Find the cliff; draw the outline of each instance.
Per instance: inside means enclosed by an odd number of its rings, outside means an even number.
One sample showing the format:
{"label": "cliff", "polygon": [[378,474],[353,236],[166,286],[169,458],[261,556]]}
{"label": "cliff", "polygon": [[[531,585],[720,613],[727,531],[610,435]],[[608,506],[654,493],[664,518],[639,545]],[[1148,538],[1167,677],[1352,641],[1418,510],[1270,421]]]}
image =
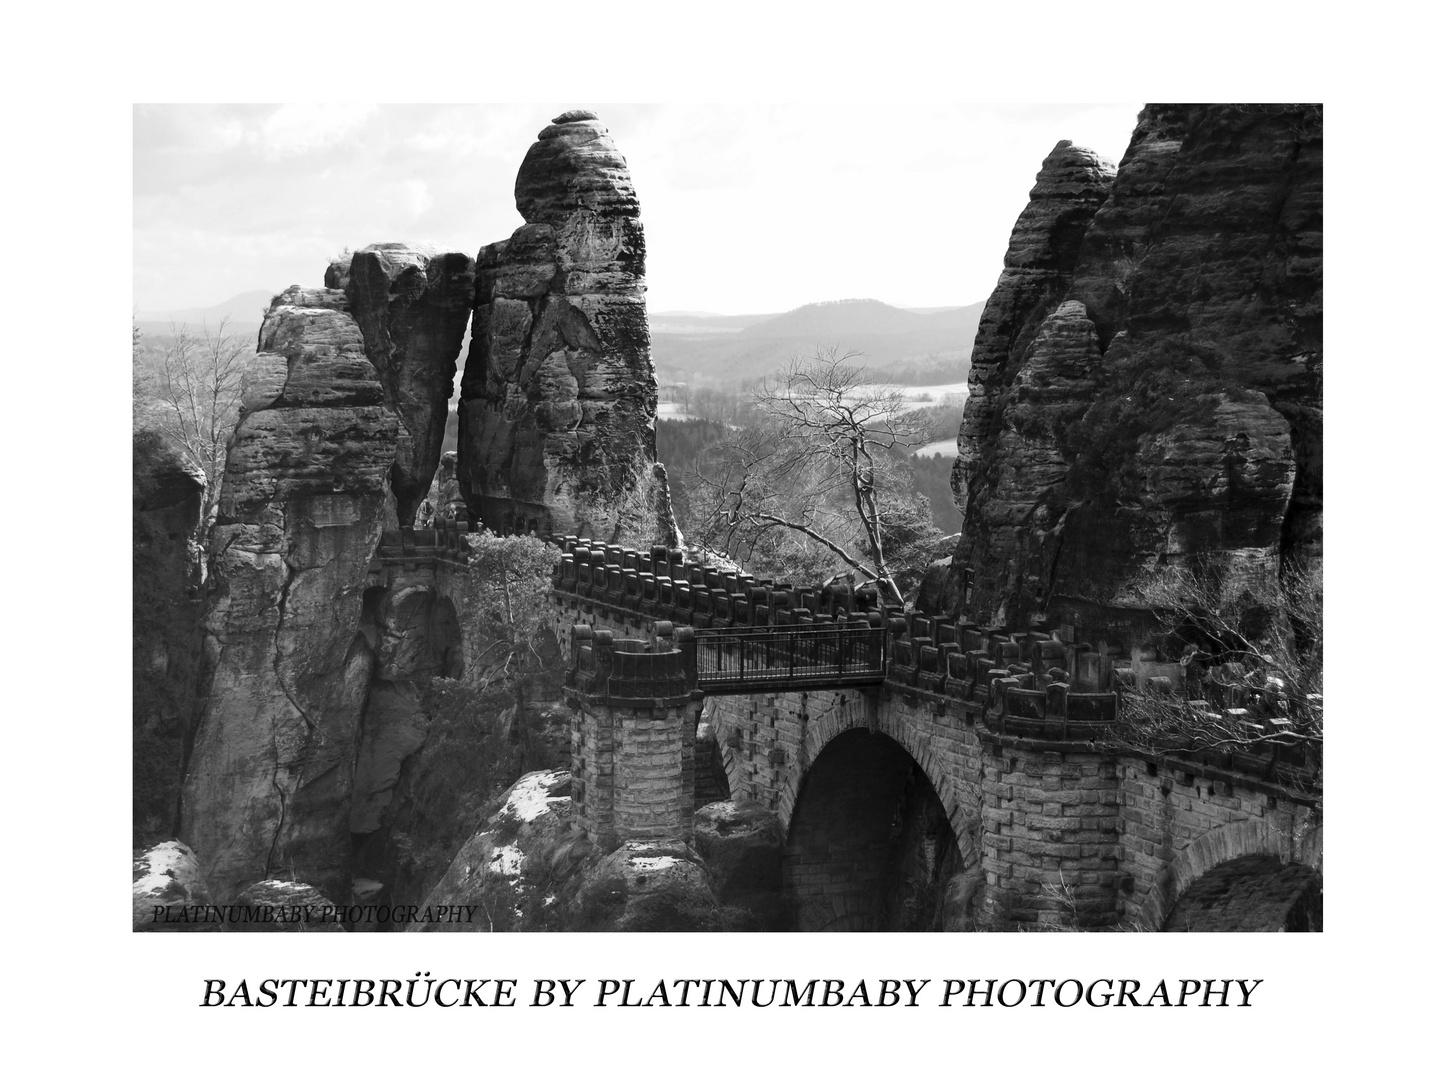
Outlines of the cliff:
{"label": "cliff", "polygon": [[276,297],[260,331],[258,355],[247,373],[242,418],[230,445],[210,554],[212,577],[205,625],[203,698],[183,795],[181,838],[195,851],[213,893],[225,900],[253,882],[285,870],[337,897],[347,896],[348,828],[355,749],[373,661],[358,631],[367,570],[384,528],[388,472],[395,459],[397,423],[341,290],[293,288]]}
{"label": "cliff", "polygon": [[202,556],[194,538],[201,517],[205,483],[203,471],[168,447],[160,433],[141,428],[133,435],[133,710],[132,714],[133,844],[143,847],[173,835],[180,780],[180,764],[196,677],[196,627]]}
{"label": "cliff", "polygon": [[331,265],[325,283],[344,290],[351,312],[363,335],[366,352],[378,372],[386,404],[400,419],[395,461],[389,475],[400,527],[412,527],[416,512],[433,482],[439,459],[459,355],[473,304],[475,279],[474,260],[459,252],[437,253],[421,246],[381,242],[354,252],[347,266]]}
{"label": "cliff", "polygon": [[624,159],[594,112],[572,111],[556,118],[527,153],[515,183],[516,206],[527,223],[510,238],[480,250],[473,335],[461,390],[459,480],[471,514],[496,531],[562,531],[626,542],[671,542],[676,536],[664,495],[664,473],[654,467],[656,390],[644,299],[645,248],[637,197]]}
{"label": "cliff", "polygon": [[990,431],[995,404],[1007,373],[1016,367],[1040,321],[1059,304],[1069,286],[1084,232],[1109,192],[1116,169],[1094,153],[1062,139],[1043,163],[1026,207],[1013,228],[1004,262],[1005,268],[982,314],[971,355],[968,391],[958,442],[958,456],[950,476],[957,506],[963,511],[967,478]]}
{"label": "cliff", "polygon": [[1036,191],[1060,176],[1072,176],[1067,199],[1033,198],[1015,231],[1005,272],[981,324],[955,473],[966,507],[965,529],[948,574],[924,606],[995,624],[1076,623],[1092,633],[1135,620],[1141,587],[1157,576],[1210,569],[1225,575],[1271,575],[1289,560],[1308,562],[1321,556],[1321,109],[1316,106],[1147,106],[1114,176],[1062,142],[1045,162]]}

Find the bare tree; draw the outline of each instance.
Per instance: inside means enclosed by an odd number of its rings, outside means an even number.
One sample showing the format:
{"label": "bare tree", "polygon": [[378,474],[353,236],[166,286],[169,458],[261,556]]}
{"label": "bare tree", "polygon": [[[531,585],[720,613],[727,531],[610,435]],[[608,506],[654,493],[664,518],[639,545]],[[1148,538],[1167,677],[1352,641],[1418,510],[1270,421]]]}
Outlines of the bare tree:
{"label": "bare tree", "polygon": [[[228,331],[228,319],[224,318],[214,332],[204,325],[200,331],[172,324],[172,341],[155,357],[144,386],[134,386],[134,392],[146,396],[145,418],[205,474],[207,486],[201,529],[205,534],[216,517],[220,483],[228,441],[236,425],[241,399],[241,383],[246,360],[255,351],[251,342]],[[139,335],[134,327],[133,336],[135,355]]]}
{"label": "bare tree", "polygon": [[780,532],[794,533],[866,578],[879,581],[894,600],[902,604],[889,528],[890,518],[903,518],[905,485],[894,458],[925,441],[921,414],[908,411],[898,390],[865,381],[862,369],[851,362],[858,354],[821,346],[811,358],[796,357],[754,394],[758,422],[744,424],[709,455],[697,461],[691,496],[698,536],[734,557],[749,562],[763,544],[781,544]]}
{"label": "bare tree", "polygon": [[1233,573],[1214,565],[1186,567],[1159,575],[1141,587],[1140,596],[1160,623],[1162,652],[1180,659],[1186,678],[1186,698],[1180,699],[1153,691],[1126,694],[1122,740],[1147,750],[1263,751],[1278,747],[1291,748],[1310,784],[1319,785],[1323,731],[1322,578],[1320,564],[1288,561],[1278,573],[1255,574]]}

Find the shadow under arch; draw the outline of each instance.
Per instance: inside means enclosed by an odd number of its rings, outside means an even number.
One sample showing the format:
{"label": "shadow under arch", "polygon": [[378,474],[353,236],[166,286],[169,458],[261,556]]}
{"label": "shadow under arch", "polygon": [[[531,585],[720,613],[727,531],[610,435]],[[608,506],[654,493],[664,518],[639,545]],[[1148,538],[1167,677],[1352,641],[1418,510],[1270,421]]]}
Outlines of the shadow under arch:
{"label": "shadow under arch", "polygon": [[[790,763],[783,781],[782,820],[785,831],[789,828],[809,773],[826,747],[843,734],[854,731],[883,733],[908,754],[929,779],[949,821],[953,824],[960,857],[966,865],[978,862],[979,854],[976,842],[968,827],[970,814],[965,813],[956,796],[956,790],[940,759],[933,751],[931,730],[913,725],[901,712],[890,712],[885,717],[866,694],[849,691],[837,694],[835,706],[808,717],[805,695],[804,714],[805,727],[801,750]],[[855,709],[849,695],[856,695],[861,709]]]}
{"label": "shadow under arch", "polygon": [[1137,929],[1160,931],[1232,931],[1321,930],[1322,832],[1320,825],[1298,838],[1261,818],[1227,824],[1202,836],[1180,851],[1131,920]]}
{"label": "shadow under arch", "polygon": [[935,785],[908,750],[886,734],[855,726],[833,737],[812,760],[801,780],[788,830],[783,863],[783,889],[795,909],[797,930],[929,930],[942,928],[946,920],[946,891],[952,878],[964,868],[958,838]]}

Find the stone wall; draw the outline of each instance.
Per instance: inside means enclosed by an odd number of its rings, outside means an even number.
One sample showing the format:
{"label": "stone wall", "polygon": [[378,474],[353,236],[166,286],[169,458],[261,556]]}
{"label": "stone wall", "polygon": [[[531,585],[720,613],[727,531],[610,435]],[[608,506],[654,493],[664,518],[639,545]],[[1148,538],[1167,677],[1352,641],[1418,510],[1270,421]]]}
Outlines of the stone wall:
{"label": "stone wall", "polygon": [[[660,548],[644,553],[571,537],[554,537],[562,551],[554,595],[558,634],[575,640],[637,638],[641,649],[675,648],[712,629],[749,627],[766,635],[855,618],[880,627],[889,650],[880,685],[708,697],[701,718],[720,751],[733,800],[763,805],[777,817],[786,836],[783,880],[801,929],[879,929],[894,926],[1160,928],[1172,922],[1253,928],[1297,913],[1292,901],[1317,880],[1320,866],[1319,791],[1286,786],[1311,776],[1295,748],[1266,746],[1186,755],[1137,753],[1114,741],[1121,694],[1130,689],[1184,694],[1183,669],[1144,648],[1077,643],[1073,627],[1013,633],[878,607],[864,611],[864,598],[785,586],[707,567],[681,552]],[[1238,698],[1209,680],[1200,689],[1218,700],[1187,702],[1185,707],[1239,709]],[[1193,887],[1208,872],[1234,862],[1209,884]],[[1304,870],[1270,873],[1268,859]]]}
{"label": "stone wall", "polygon": [[703,702],[688,676],[690,657],[676,641],[619,637],[608,632],[579,625],[572,631],[569,674],[564,693],[574,712],[571,723],[572,798],[578,820],[591,842],[603,852],[629,841],[684,840],[691,835],[696,789],[695,741]]}
{"label": "stone wall", "polygon": [[[733,797],[773,807],[789,837],[786,880],[800,898],[843,897],[837,917],[848,918],[871,906],[874,876],[833,863],[831,848],[845,839],[826,822],[852,820],[852,803],[870,802],[893,809],[891,799],[871,795],[872,785],[890,782],[863,762],[830,765],[825,783],[838,789],[830,813],[816,812],[819,841],[815,854],[796,816],[820,756],[839,737],[856,732],[888,736],[928,778],[954,832],[963,871],[983,881],[970,921],[987,928],[1029,924],[1160,929],[1190,882],[1228,858],[1261,853],[1316,869],[1322,856],[1315,809],[1307,795],[1198,762],[1147,758],[1100,749],[1089,743],[1063,743],[1001,734],[987,729],[982,712],[937,695],[887,684],[878,693],[858,690],[711,698],[703,713],[722,749]],[[1222,830],[1237,826],[1245,832],[1231,847]]]}

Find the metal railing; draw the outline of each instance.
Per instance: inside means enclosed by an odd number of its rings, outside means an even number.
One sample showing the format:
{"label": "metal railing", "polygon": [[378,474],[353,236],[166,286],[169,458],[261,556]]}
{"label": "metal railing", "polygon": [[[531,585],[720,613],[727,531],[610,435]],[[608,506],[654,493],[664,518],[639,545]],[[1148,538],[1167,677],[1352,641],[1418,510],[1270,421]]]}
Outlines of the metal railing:
{"label": "metal railing", "polygon": [[883,631],[863,625],[832,627],[767,627],[700,629],[695,634],[696,671],[699,688],[706,694],[752,693],[765,690],[870,685],[882,682],[886,671]]}

